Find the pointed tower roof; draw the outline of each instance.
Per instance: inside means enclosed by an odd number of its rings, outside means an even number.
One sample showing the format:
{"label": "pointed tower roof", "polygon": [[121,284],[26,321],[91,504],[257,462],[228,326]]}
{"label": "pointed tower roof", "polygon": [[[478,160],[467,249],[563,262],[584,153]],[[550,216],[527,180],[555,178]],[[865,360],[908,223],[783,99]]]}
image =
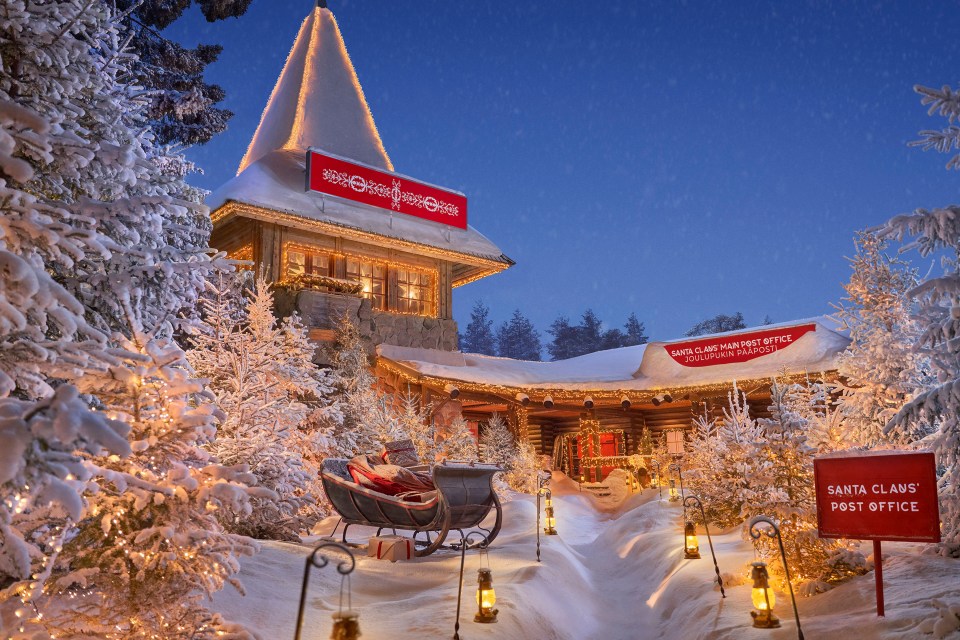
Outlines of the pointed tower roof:
{"label": "pointed tower roof", "polygon": [[238,168],[238,174],[262,157],[275,150],[305,151],[312,146],[383,169],[393,171],[393,166],[383,145],[334,16],[321,1],[304,20],[285,64],[261,117],[260,123]]}

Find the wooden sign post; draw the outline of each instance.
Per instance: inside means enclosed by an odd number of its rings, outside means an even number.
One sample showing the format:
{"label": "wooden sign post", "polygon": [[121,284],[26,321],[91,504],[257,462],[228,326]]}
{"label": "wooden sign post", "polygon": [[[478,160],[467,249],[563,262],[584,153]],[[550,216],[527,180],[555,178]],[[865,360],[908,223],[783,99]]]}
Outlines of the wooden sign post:
{"label": "wooden sign post", "polygon": [[883,451],[867,454],[838,454],[815,459],[814,466],[819,537],[838,538],[873,540],[878,616],[884,616],[881,540],[939,543],[941,539],[934,456],[932,453]]}

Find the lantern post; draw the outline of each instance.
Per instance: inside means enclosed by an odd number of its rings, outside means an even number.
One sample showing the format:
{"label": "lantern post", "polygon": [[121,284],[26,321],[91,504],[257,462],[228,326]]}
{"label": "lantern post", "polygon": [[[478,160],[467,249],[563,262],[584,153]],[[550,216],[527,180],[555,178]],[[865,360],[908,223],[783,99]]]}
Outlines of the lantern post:
{"label": "lantern post", "polygon": [[714,550],[708,524],[702,503],[698,497],[694,495],[689,495],[684,500],[684,506],[692,506],[694,504],[699,507],[704,524],[713,561],[718,584],[723,598],[725,598],[725,591]]}
{"label": "lantern post", "polygon": [[541,561],[541,555],[540,550],[541,546],[540,535],[540,511],[541,497],[550,490],[545,486],[552,480],[552,474],[548,472],[540,472],[537,477],[538,486],[537,493],[537,516],[536,529],[537,539],[536,546],[537,562]]}
{"label": "lantern post", "polygon": [[[799,640],[804,640],[804,636],[801,628],[799,616],[786,557],[780,528],[773,519],[765,515],[757,515],[750,520],[749,525],[750,536],[756,541],[763,535],[777,539],[780,553],[783,564],[796,621]],[[755,569],[755,573],[763,573],[757,578],[763,578],[766,574],[766,567],[757,567],[756,565],[761,563],[755,563]],[[772,600],[767,613],[772,615]],[[768,524],[769,528],[759,528],[760,524]]]}
{"label": "lantern post", "polygon": [[662,500],[661,470],[660,464],[656,459],[651,459],[650,464],[656,466],[655,477],[658,490],[658,500]]}
{"label": "lantern post", "polygon": [[347,611],[343,611],[343,592],[344,582],[356,567],[356,560],[351,551],[343,545],[333,542],[322,542],[316,546],[306,561],[297,618],[294,640],[300,640],[311,567],[324,568],[329,564],[329,560],[326,556],[319,553],[322,549],[331,548],[346,555],[348,558],[338,563],[336,568],[341,577],[340,600],[338,612],[333,615],[334,624],[332,637],[344,640],[354,640],[360,636],[358,620],[358,614],[352,610],[352,601],[348,582],[347,594],[348,606]]}
{"label": "lantern post", "polygon": [[[496,622],[496,617],[498,610],[493,608],[495,604],[495,594],[492,583],[492,572],[489,566],[478,568],[478,589],[477,593],[478,611],[474,618],[475,622],[490,623]],[[457,610],[453,640],[461,640],[459,634],[460,623],[459,623],[465,559],[465,555],[468,548],[480,549],[481,557],[486,556],[489,543],[488,538],[481,531],[473,531],[464,536],[460,543],[461,549],[461,561],[458,587]],[[479,539],[472,542],[475,537]]]}

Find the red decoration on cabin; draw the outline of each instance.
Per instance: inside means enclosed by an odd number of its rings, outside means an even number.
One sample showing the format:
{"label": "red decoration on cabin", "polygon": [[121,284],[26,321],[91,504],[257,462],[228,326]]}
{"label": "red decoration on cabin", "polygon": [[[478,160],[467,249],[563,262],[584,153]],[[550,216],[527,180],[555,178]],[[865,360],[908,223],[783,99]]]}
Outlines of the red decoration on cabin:
{"label": "red decoration on cabin", "polygon": [[817,504],[818,530],[820,537],[871,540],[891,540],[917,542],[937,542],[941,540],[934,457],[933,453],[902,453],[898,452],[877,455],[819,458],[814,460],[815,483]]}
{"label": "red decoration on cabin", "polygon": [[664,347],[673,360],[682,366],[697,367],[746,362],[762,356],[767,355],[788,347],[806,333],[816,331],[816,324],[810,324],[764,330],[734,335],[706,338],[668,344]]}
{"label": "red decoration on cabin", "polygon": [[320,192],[388,210],[409,215],[463,229],[467,228],[467,198],[459,193],[424,183],[396,173],[381,170],[310,149],[307,153],[307,189]]}

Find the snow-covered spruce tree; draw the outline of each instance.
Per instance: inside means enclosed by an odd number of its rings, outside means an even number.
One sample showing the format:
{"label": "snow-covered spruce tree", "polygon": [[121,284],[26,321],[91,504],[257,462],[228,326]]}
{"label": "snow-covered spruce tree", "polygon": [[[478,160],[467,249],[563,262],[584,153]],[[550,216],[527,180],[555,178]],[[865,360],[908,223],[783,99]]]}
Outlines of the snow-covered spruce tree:
{"label": "snow-covered spruce tree", "polygon": [[475,353],[487,355],[496,355],[496,342],[492,328],[493,322],[489,317],[489,309],[482,300],[477,300],[471,312],[470,321],[460,339],[460,351],[467,353]]}
{"label": "snow-covered spruce tree", "polygon": [[[742,514],[745,521],[760,513],[778,520],[792,577],[801,583],[801,590],[808,593],[827,587],[819,582],[821,577],[828,572],[828,560],[843,548],[837,541],[817,537],[816,506],[813,479],[813,459],[817,452],[808,442],[807,432],[810,421],[795,409],[803,405],[792,398],[790,394],[798,392],[796,386],[773,381],[771,391],[770,417],[758,420],[762,433],[752,444],[751,466],[746,475],[747,484]],[[764,536],[757,544],[778,573],[783,573],[780,557],[771,541]],[[749,535],[744,524],[744,536]]]}
{"label": "snow-covered spruce tree", "polygon": [[333,402],[327,417],[338,455],[347,457],[378,452],[385,441],[384,435],[388,422],[384,419],[391,414],[377,393],[368,358],[357,328],[345,315],[337,324],[335,341],[328,353],[331,364],[329,380],[333,389]]}
{"label": "snow-covered spruce tree", "polygon": [[540,468],[540,460],[533,446],[529,443],[515,441],[514,446],[516,453],[509,462],[507,470],[504,474],[504,479],[512,490],[524,493],[535,493],[537,489],[537,475]]}
{"label": "snow-covered spruce tree", "polygon": [[735,384],[728,394],[728,405],[723,410],[723,418],[715,424],[706,414],[697,420],[694,439],[690,443],[691,452],[686,463],[690,469],[685,473],[692,491],[702,499],[708,519],[721,527],[730,527],[742,521],[742,514],[747,495],[747,481],[755,444],[762,431],[750,414],[746,396]]}
{"label": "snow-covered spruce tree", "polygon": [[495,412],[485,424],[480,426],[479,447],[481,461],[499,466],[506,469],[509,465],[510,460],[516,455],[515,438],[503,417]]}
{"label": "snow-covered spruce tree", "polygon": [[[311,460],[328,453],[334,447],[325,430],[314,421],[307,424],[307,418],[330,390],[323,373],[310,361],[314,350],[307,339],[305,330],[295,314],[279,324],[273,314],[273,296],[263,276],[258,277],[247,299],[228,288],[240,286],[242,273],[231,278],[220,277],[215,285],[211,283],[211,296],[203,301],[203,321],[187,356],[197,375],[209,379],[209,387],[224,418],[218,427],[216,439],[205,445],[223,465],[247,464],[258,485],[274,492],[280,500],[256,498],[252,502],[252,514],[240,519],[227,516],[224,523],[229,530],[260,538],[295,539],[298,532],[309,528],[319,515],[317,468],[306,469],[303,456],[304,447],[320,449],[311,453]],[[309,522],[301,522],[303,514],[309,518]]]}
{"label": "snow-covered spruce tree", "polygon": [[794,410],[807,419],[807,439],[809,444],[816,449],[817,455],[844,450],[854,446],[854,442],[850,440],[850,430],[847,424],[848,416],[838,407],[838,384],[822,380],[811,381],[807,379],[806,384],[793,386],[788,399]]}
{"label": "snow-covered spruce tree", "polygon": [[847,295],[837,309],[837,317],[848,331],[852,342],[838,359],[838,370],[846,384],[839,402],[847,439],[852,445],[870,447],[899,438],[896,433],[886,436],[881,431],[907,400],[932,383],[929,377],[929,363],[913,348],[919,333],[917,322],[911,317],[911,302],[906,293],[917,285],[917,274],[902,261],[888,257],[884,252],[889,242],[870,232],[859,232],[855,238],[856,254],[850,261],[853,269],[850,280],[844,287]]}
{"label": "snow-covered spruce tree", "polygon": [[459,414],[440,436],[439,449],[439,458],[454,461],[464,461],[473,462],[478,461],[478,450],[477,443],[467,423]]}
{"label": "snow-covered spruce tree", "polygon": [[[248,514],[250,496],[267,497],[269,491],[248,486],[253,480],[243,467],[231,468],[214,464],[199,444],[215,438],[216,410],[201,381],[194,379],[182,350],[171,340],[135,330],[131,341],[118,340],[117,361],[105,374],[85,378],[86,392],[95,393],[107,414],[130,425],[131,456],[123,460],[115,456],[92,459],[100,468],[99,490],[92,497],[92,512],[77,524],[77,534],[64,544],[58,568],[38,603],[45,614],[43,625],[59,637],[152,638],[189,637],[193,638],[250,637],[241,627],[225,622],[201,603],[228,582],[241,589],[234,575],[239,571],[238,556],[252,554],[257,548],[249,538],[223,532],[216,515],[221,512]],[[69,607],[61,604],[71,597]]]}
{"label": "snow-covered spruce tree", "polygon": [[881,237],[901,240],[911,239],[904,249],[916,248],[923,257],[942,251],[942,275],[930,278],[910,290],[907,295],[917,302],[918,309],[914,316],[919,328],[919,334],[914,345],[919,355],[928,360],[937,381],[907,402],[888,423],[884,433],[916,434],[933,431],[917,444],[933,451],[943,472],[938,481],[943,541],[938,549],[945,555],[960,557],[960,206],[951,206],[930,211],[922,209],[892,218],[880,232]]}
{"label": "snow-covered spruce tree", "polygon": [[399,400],[399,405],[395,412],[399,438],[411,439],[416,449],[417,455],[422,464],[432,464],[437,458],[439,453],[437,432],[432,420],[432,403],[423,403],[420,395],[413,392],[408,388]]}
{"label": "snow-covered spruce tree", "polygon": [[[192,193],[180,180],[163,175],[165,157],[157,153],[142,125],[137,91],[122,82],[131,58],[120,51],[119,40],[108,3],[65,0],[61,2],[8,2],[0,18],[0,252],[3,307],[0,325],[0,398],[14,392],[21,399],[47,398],[34,404],[4,400],[3,412],[9,419],[2,436],[5,459],[15,470],[3,485],[4,505],[19,494],[20,513],[3,512],[5,534],[0,553],[19,553],[14,537],[27,538],[35,571],[51,545],[41,548],[53,523],[43,532],[38,509],[61,504],[45,515],[78,517],[79,498],[64,491],[68,485],[78,492],[89,475],[89,466],[78,467],[73,452],[94,453],[104,444],[117,454],[127,450],[113,435],[124,435],[126,428],[84,410],[64,380],[77,380],[105,366],[108,331],[121,326],[121,300],[137,299],[144,316],[173,320],[175,312],[186,305],[207,268],[203,208],[176,199]],[[11,577],[22,577],[24,563],[11,560]],[[23,429],[28,427],[31,439],[25,442]]]}
{"label": "snow-covered spruce tree", "polygon": [[[926,150],[932,149],[945,153],[950,153],[955,149],[960,149],[960,128],[955,124],[960,117],[960,93],[945,84],[940,90],[919,85],[915,85],[914,90],[923,97],[921,101],[923,105],[929,105],[928,114],[937,114],[947,118],[949,126],[941,130],[920,130],[921,139],[910,143],[910,146],[919,146]],[[947,162],[946,169],[960,169],[960,154],[956,154]]]}
{"label": "snow-covered spruce tree", "polygon": [[[226,97],[222,88],[205,82],[202,75],[206,67],[217,59],[222,49],[219,45],[200,44],[196,49],[188,49],[164,38],[154,29],[164,29],[177,19],[191,5],[190,1],[168,2],[119,0],[115,3],[123,11],[132,10],[132,15],[123,21],[124,32],[130,35],[130,45],[138,59],[133,69],[136,84],[147,88],[150,99],[148,112],[150,124],[160,144],[203,144],[225,129],[232,113],[216,106]],[[208,22],[243,15],[252,0],[203,0],[197,3]]]}
{"label": "snow-covered spruce tree", "polygon": [[[46,157],[62,140],[34,110],[19,105],[5,93],[0,95],[0,324],[0,495],[0,586],[35,575],[29,595],[25,585],[16,585],[9,591],[0,593],[0,602],[7,600],[18,590],[29,599],[46,576],[64,526],[50,524],[49,518],[78,520],[85,505],[80,493],[92,470],[75,452],[98,453],[102,448],[119,455],[129,454],[126,425],[89,411],[72,386],[51,387],[49,375],[77,376],[103,356],[104,337],[85,323],[83,306],[54,280],[48,270],[68,268],[75,256],[99,251],[97,233],[72,226],[76,221],[72,213],[33,194],[36,163],[23,154]],[[17,18],[27,19],[13,8],[12,22],[0,27],[0,44],[8,45],[9,30]],[[14,392],[20,399],[6,397]]]}

